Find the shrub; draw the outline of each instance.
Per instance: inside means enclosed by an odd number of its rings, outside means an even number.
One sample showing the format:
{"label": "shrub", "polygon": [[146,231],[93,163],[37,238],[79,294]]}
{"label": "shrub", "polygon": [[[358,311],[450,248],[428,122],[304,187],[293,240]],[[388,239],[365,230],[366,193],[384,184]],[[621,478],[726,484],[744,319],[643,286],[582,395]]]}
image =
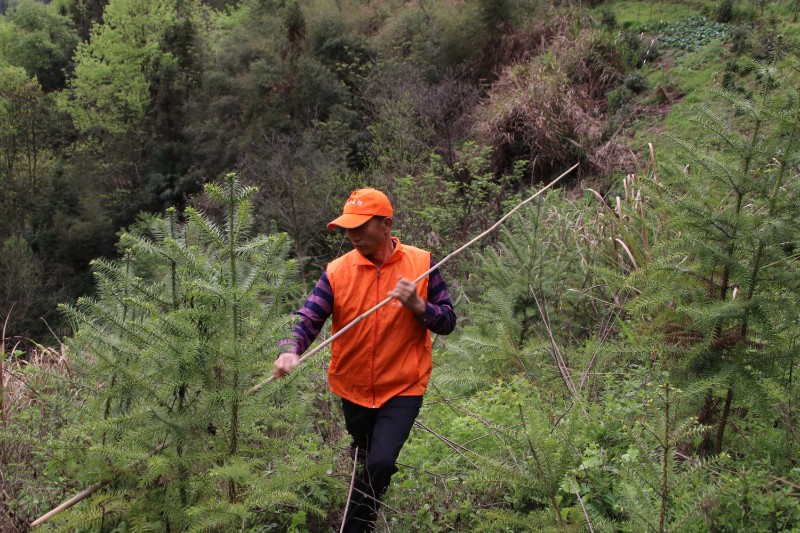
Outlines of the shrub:
{"label": "shrub", "polygon": [[607,99],[608,112],[612,114],[622,110],[631,98],[631,91],[627,87],[623,86],[609,91]]}
{"label": "shrub", "polygon": [[617,24],[616,16],[613,10],[608,8],[606,8],[601,11],[600,23],[605,27],[612,30],[616,28]]}
{"label": "shrub", "polygon": [[628,74],[625,78],[623,83],[625,87],[635,94],[639,94],[647,89],[647,81],[645,77],[640,71],[635,71]]}
{"label": "shrub", "polygon": [[710,524],[714,531],[724,532],[751,531],[794,531],[800,523],[800,508],[797,504],[797,496],[791,488],[800,480],[800,469],[795,468],[784,474],[788,479],[777,480],[771,473],[769,467],[755,466],[723,474],[725,483],[710,502]]}
{"label": "shrub", "polygon": [[736,25],[731,32],[731,51],[736,54],[741,55],[749,54],[752,49],[751,36],[751,32],[749,28],[743,25]]}
{"label": "shrub", "polygon": [[533,59],[522,61],[506,69],[494,85],[487,104],[480,112],[477,134],[481,140],[493,146],[495,151],[495,168],[500,171],[509,169],[515,161],[525,159],[533,162],[532,171],[546,173],[567,166],[577,158],[586,157],[591,160],[608,127],[605,114],[608,93],[622,78],[631,65],[630,57],[637,57],[624,41],[607,32],[586,30],[573,37],[567,27],[563,33],[554,37],[549,47]]}
{"label": "shrub", "polygon": [[717,8],[716,15],[716,21],[722,23],[727,23],[732,21],[734,17],[734,11],[733,0],[722,0],[719,4]]}

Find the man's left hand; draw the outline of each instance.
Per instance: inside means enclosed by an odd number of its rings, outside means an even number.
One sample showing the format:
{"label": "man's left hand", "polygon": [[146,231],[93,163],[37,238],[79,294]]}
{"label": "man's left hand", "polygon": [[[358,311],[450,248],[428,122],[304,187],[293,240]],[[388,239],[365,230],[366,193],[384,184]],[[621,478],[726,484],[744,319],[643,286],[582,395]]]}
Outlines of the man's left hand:
{"label": "man's left hand", "polygon": [[388,292],[388,295],[398,299],[403,305],[414,313],[418,317],[422,317],[426,309],[426,304],[424,300],[420,298],[417,293],[415,283],[403,277],[401,277],[394,289]]}

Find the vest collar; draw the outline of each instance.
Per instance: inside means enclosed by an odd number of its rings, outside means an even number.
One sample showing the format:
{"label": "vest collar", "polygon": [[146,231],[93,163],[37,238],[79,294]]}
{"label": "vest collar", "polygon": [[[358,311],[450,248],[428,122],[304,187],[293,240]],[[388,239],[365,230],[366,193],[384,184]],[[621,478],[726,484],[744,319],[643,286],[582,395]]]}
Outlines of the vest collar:
{"label": "vest collar", "polygon": [[[405,253],[404,246],[397,237],[392,236],[391,239],[394,244],[394,248],[392,253],[383,264],[379,267],[382,268],[390,264],[399,260]],[[351,262],[353,266],[369,266],[375,268],[377,268],[370,260],[361,255],[358,251],[354,249],[350,252],[352,260]]]}

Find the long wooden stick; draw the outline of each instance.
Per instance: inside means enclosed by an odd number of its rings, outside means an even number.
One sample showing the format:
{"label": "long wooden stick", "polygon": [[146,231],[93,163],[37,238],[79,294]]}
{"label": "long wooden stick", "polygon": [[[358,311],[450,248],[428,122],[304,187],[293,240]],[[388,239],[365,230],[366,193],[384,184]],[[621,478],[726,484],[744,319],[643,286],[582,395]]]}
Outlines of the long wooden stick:
{"label": "long wooden stick", "polygon": [[[580,165],[577,163],[571,167],[544,187],[540,189],[534,194],[519,204],[500,219],[488,229],[459,248],[448,255],[443,259],[415,279],[414,283],[418,282],[462,252],[469,247],[494,231],[514,213],[549,189],[567,175]],[[391,301],[394,297],[388,297],[359,316],[336,333],[302,356],[299,361],[301,363],[310,357],[323,349],[354,326]],[[249,389],[248,393],[253,393],[259,390],[266,384],[272,381],[275,376],[271,376]]]}
{"label": "long wooden stick", "polygon": [[553,349],[552,355],[564,382],[567,388],[572,395],[574,400],[580,407],[587,420],[589,416],[584,406],[579,393],[574,384],[569,367],[566,363],[555,340],[547,313],[542,307],[538,299],[532,286],[528,285],[541,316],[542,320],[550,339]]}
{"label": "long wooden stick", "polygon": [[83,491],[64,502],[57,507],[53,509],[31,523],[30,526],[32,528],[48,520],[55,515],[71,507],[89,496],[98,490],[109,484],[114,479],[106,479],[92,485]]}
{"label": "long wooden stick", "polygon": [[570,484],[577,497],[581,507],[586,520],[587,525],[591,533],[595,533],[589,516],[581,496],[578,490],[572,481],[570,481]]}
{"label": "long wooden stick", "polygon": [[[579,164],[575,164],[544,187],[515,207],[488,229],[447,256],[417,278],[414,283],[419,282],[432,272],[475,243],[495,230],[514,213],[549,189],[576,168]],[[111,478],[96,483],[68,500],[31,523],[31,528],[48,520],[57,514],[71,507],[110,483],[115,478]],[[315,348],[309,351],[300,358],[301,363],[327,346],[355,325],[392,300],[394,297],[389,297],[355,319]],[[255,393],[275,378],[272,376],[249,389],[247,393]],[[148,457],[159,453],[169,446],[171,442],[167,441],[150,452]],[[136,467],[142,460],[138,460],[126,466],[126,470]]]}
{"label": "long wooden stick", "polygon": [[[6,401],[5,372],[5,356],[6,329],[15,304],[13,302],[5,318],[0,337],[0,418],[4,429],[8,424],[9,420],[7,419],[6,412],[9,407]],[[10,352],[10,358],[13,357],[14,351],[13,347]]]}
{"label": "long wooden stick", "polygon": [[343,533],[346,525],[347,514],[351,501],[354,485],[356,470],[357,470],[358,460],[359,447],[356,445],[354,452],[353,463],[353,467],[351,477],[351,481],[349,487],[347,504],[346,504],[339,533]]}
{"label": "long wooden stick", "polygon": [[[116,476],[113,478],[109,478],[96,483],[58,506],[39,518],[32,522],[29,526],[32,528],[48,520],[57,514],[73,506],[77,503],[85,499],[98,490],[106,486],[114,480]],[[149,452],[146,457],[154,456],[170,446],[171,441],[166,441]],[[126,466],[126,470],[134,468],[144,460],[139,459]]]}

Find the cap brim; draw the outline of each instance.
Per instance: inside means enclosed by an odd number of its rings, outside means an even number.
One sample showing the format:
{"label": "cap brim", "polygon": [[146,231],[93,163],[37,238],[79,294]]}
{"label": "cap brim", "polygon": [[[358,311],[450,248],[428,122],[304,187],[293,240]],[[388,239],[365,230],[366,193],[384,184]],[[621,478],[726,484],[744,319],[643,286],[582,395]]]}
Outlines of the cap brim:
{"label": "cap brim", "polygon": [[327,229],[332,230],[338,227],[349,229],[355,228],[362,225],[371,219],[374,215],[350,214],[344,214],[328,223]]}

